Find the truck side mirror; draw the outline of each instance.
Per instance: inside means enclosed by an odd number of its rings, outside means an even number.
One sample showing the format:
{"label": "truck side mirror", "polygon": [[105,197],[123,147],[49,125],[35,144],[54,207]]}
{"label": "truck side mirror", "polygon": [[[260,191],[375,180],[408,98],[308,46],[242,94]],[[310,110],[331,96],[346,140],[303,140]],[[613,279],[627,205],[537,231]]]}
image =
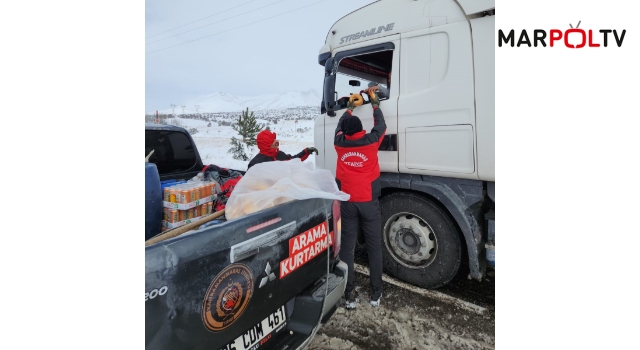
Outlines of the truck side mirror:
{"label": "truck side mirror", "polygon": [[326,75],[330,75],[332,71],[333,68],[334,58],[331,57],[327,59],[325,63],[325,73]]}
{"label": "truck side mirror", "polygon": [[335,116],[334,108],[335,104],[335,85],[336,75],[326,75],[324,83],[324,90],[323,92],[326,111],[329,116]]}

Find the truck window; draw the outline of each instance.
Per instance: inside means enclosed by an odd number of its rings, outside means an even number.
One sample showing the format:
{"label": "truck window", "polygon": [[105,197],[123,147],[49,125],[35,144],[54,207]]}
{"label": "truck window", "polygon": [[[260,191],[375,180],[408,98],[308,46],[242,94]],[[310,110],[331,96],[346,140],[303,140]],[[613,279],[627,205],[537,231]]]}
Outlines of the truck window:
{"label": "truck window", "polygon": [[[368,87],[370,82],[375,82],[381,87],[378,91],[378,95],[381,101],[389,98],[388,94],[390,86],[393,51],[387,50],[366,54],[346,57],[341,60],[336,75],[336,81],[335,90],[337,94],[339,109],[346,108],[346,101],[351,94],[356,94]],[[360,81],[360,86],[353,86],[348,83],[353,80]],[[368,103],[368,96],[365,96],[365,103]]]}
{"label": "truck window", "polygon": [[155,150],[149,161],[155,163],[160,174],[170,174],[188,170],[194,167],[197,161],[195,151],[189,139],[184,133],[173,131],[147,130],[145,138],[145,156],[149,154],[151,150]]}

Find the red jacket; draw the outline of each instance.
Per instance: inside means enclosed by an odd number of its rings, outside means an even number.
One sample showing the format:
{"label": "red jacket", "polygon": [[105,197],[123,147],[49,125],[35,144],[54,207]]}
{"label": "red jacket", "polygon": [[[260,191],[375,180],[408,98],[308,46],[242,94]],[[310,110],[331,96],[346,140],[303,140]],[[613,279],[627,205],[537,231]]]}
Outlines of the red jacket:
{"label": "red jacket", "polygon": [[374,126],[369,134],[363,130],[350,136],[345,135],[342,128],[345,118],[351,117],[351,113],[348,109],[339,120],[335,133],[334,145],[337,153],[336,179],[339,187],[342,191],[351,195],[349,202],[366,202],[380,197],[380,187],[379,182],[380,170],[378,160],[378,149],[386,131],[386,125],[382,111],[374,106]]}

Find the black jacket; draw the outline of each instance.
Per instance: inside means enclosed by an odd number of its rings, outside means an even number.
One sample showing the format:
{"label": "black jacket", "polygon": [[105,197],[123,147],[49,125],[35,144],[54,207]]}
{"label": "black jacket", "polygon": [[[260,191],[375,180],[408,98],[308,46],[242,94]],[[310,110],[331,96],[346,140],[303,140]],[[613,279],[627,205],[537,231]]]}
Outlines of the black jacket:
{"label": "black jacket", "polygon": [[253,158],[250,162],[247,169],[249,169],[253,166],[257,164],[265,162],[278,161],[285,161],[290,160],[294,158],[301,158],[302,161],[306,160],[309,154],[307,152],[305,148],[304,150],[297,154],[292,156],[281,151],[278,151],[277,156],[276,154],[276,159],[267,155],[260,153]]}

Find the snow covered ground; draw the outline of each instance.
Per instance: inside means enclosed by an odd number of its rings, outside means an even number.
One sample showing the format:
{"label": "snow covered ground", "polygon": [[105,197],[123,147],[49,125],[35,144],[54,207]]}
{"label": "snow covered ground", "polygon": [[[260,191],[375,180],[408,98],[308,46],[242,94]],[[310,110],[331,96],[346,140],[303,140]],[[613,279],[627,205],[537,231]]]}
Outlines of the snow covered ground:
{"label": "snow covered ground", "polygon": [[[215,164],[222,167],[240,170],[246,170],[249,162],[233,159],[232,154],[227,152],[231,147],[230,141],[232,137],[240,138],[230,125],[218,125],[236,122],[234,116],[230,114],[220,114],[216,116],[209,117],[205,120],[200,120],[180,117],[167,119],[165,123],[170,124],[176,123],[188,130],[193,128],[198,131],[191,135],[195,142],[204,165]],[[291,111],[286,109],[280,110],[256,111],[258,122],[269,126],[271,130],[277,134],[277,138],[280,142],[280,150],[291,155],[297,154],[305,148],[313,146],[313,127],[314,123],[313,116],[307,113],[303,114],[297,121],[291,115]],[[258,152],[257,147],[252,147],[251,153],[247,154],[251,160]],[[315,155],[311,155],[306,161],[315,163]]]}
{"label": "snow covered ground", "polygon": [[[357,350],[380,349],[416,350],[455,349],[486,350],[495,349],[495,298],[480,297],[490,303],[482,305],[487,309],[481,313],[473,312],[469,310],[392,285],[385,282],[381,305],[377,308],[369,305],[369,277],[358,272],[354,275],[356,287],[360,294],[360,301],[355,310],[345,310],[343,302],[327,323],[323,324],[309,346],[309,350]],[[490,292],[495,294],[495,284],[487,279],[482,283],[491,285]],[[460,279],[466,280],[466,274],[460,274]]]}

